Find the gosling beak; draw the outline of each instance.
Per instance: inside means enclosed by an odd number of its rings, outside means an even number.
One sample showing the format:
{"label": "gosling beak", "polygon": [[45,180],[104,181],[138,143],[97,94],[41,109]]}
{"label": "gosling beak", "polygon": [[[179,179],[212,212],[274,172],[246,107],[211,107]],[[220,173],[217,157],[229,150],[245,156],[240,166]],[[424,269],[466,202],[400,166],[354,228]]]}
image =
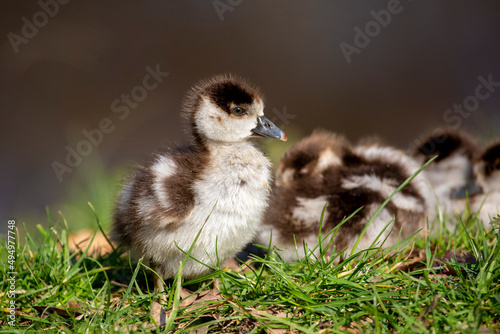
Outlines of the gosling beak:
{"label": "gosling beak", "polygon": [[473,196],[482,193],[482,188],[475,182],[470,182],[458,189],[452,194],[452,198],[464,198]]}
{"label": "gosling beak", "polygon": [[277,139],[284,141],[287,141],[287,135],[267,118],[264,116],[259,116],[257,119],[257,125],[252,131],[255,135]]}

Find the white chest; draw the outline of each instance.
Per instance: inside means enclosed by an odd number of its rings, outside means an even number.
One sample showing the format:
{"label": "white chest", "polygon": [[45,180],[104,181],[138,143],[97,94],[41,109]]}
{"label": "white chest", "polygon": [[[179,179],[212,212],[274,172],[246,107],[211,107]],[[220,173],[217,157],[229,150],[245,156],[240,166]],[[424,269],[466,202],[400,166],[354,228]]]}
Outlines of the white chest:
{"label": "white chest", "polygon": [[[196,243],[191,255],[200,261],[209,264],[217,264],[217,256],[220,262],[233,256],[252,240],[260,226],[268,201],[270,173],[270,163],[264,155],[250,144],[246,143],[228,146],[217,146],[211,149],[209,162],[198,180],[193,183],[193,191],[195,198],[195,207],[191,215],[174,230],[168,233],[160,233],[152,239],[163,251],[155,254],[156,262],[164,263],[166,276],[172,275],[177,268],[179,260],[183,259],[185,255],[178,251],[177,246],[186,251],[189,249],[195,237],[202,227],[202,231]],[[207,270],[205,266],[190,260],[184,270],[184,276],[189,277],[199,275]],[[177,267],[170,267],[173,263]],[[175,258],[175,261],[167,261]]]}
{"label": "white chest", "polygon": [[249,144],[242,145],[218,146],[211,151],[210,162],[201,179],[195,183],[194,187],[198,203],[197,204],[213,206],[217,204],[218,211],[222,210],[246,215],[255,207],[266,201],[269,188],[270,171],[269,170],[270,163],[261,152]]}
{"label": "white chest", "polygon": [[196,224],[200,220],[204,222],[210,213],[210,217],[205,227],[205,234],[218,235],[218,242],[226,238],[229,244],[240,239],[248,239],[242,235],[246,233],[252,236],[260,223],[262,215],[267,205],[270,174],[269,168],[270,164],[260,151],[246,143],[241,145],[217,146],[211,150],[210,162],[203,174],[202,178],[194,184],[195,201],[197,209],[192,218],[192,222]]}

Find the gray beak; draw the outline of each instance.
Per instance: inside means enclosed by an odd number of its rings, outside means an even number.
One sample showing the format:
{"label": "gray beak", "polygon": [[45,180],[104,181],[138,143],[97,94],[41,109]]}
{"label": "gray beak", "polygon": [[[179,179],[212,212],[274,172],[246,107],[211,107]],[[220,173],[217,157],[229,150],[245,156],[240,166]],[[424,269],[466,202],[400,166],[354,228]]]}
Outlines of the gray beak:
{"label": "gray beak", "polygon": [[482,193],[482,189],[481,188],[477,183],[473,182],[470,182],[458,189],[452,194],[452,198],[464,198],[473,196]]}
{"label": "gray beak", "polygon": [[283,141],[287,141],[287,135],[280,129],[268,119],[264,116],[259,116],[257,119],[257,126],[251,131],[255,134],[259,136],[267,137],[275,139],[279,139]]}

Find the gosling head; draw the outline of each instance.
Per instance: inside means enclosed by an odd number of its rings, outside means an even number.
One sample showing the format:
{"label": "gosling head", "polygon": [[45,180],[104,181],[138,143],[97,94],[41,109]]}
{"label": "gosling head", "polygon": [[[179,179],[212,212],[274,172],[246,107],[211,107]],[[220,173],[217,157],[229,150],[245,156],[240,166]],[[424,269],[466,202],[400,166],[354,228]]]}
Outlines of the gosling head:
{"label": "gosling head", "polygon": [[452,195],[464,186],[473,182],[473,175],[472,168],[473,162],[479,151],[479,147],[475,140],[467,134],[463,132],[452,130],[445,130],[430,135],[421,139],[417,146],[413,149],[412,156],[420,163],[424,163],[431,158],[437,155],[438,156],[431,165],[426,168],[425,173],[427,178],[433,187],[443,189],[448,189]]}
{"label": "gosling head", "polygon": [[496,191],[500,191],[500,140],[491,144],[486,148],[484,152],[476,161],[474,167],[474,171],[476,178],[477,182],[484,192]]}
{"label": "gosling head", "polygon": [[330,167],[342,165],[345,152],[351,148],[346,139],[338,135],[324,131],[315,131],[313,134],[294,145],[282,158],[277,169],[275,182],[277,186],[292,189],[293,185],[303,181],[308,183],[321,180],[323,172]]}
{"label": "gosling head", "polygon": [[244,80],[230,75],[220,75],[196,84],[189,94],[184,105],[184,116],[188,121],[196,141],[204,143],[210,142],[225,143],[234,143],[244,141],[253,136],[261,136],[287,141],[287,135],[264,116],[264,104],[263,99],[258,89],[252,86]]}

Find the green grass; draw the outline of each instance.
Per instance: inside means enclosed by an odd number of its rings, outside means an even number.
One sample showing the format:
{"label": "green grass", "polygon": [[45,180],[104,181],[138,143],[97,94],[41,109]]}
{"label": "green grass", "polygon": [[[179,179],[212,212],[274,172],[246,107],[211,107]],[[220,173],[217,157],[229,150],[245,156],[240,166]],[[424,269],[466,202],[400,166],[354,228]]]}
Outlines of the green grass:
{"label": "green grass", "polygon": [[[157,331],[193,332],[197,329],[208,329],[212,332],[278,332],[282,330],[305,333],[340,333],[344,332],[375,333],[395,332],[404,333],[471,333],[500,331],[500,248],[498,227],[486,233],[472,215],[464,221],[457,217],[457,230],[423,239],[404,241],[396,247],[399,252],[392,252],[388,249],[376,248],[361,252],[338,263],[339,257],[328,258],[325,248],[317,259],[312,254],[302,261],[285,264],[273,250],[264,258],[256,258],[241,271],[218,268],[208,276],[182,284],[191,286],[198,282],[198,290],[191,296],[182,297],[180,280],[170,283],[173,287],[168,292],[167,327]],[[2,332],[50,332],[83,333],[148,332],[156,327],[150,314],[152,306],[160,298],[152,292],[152,271],[140,261],[133,261],[117,252],[103,256],[91,257],[83,250],[79,252],[69,250],[66,222],[62,219],[47,230],[38,225],[38,235],[34,239],[30,234],[17,248],[16,314],[15,328],[6,323],[8,299],[7,265],[1,266],[3,276],[0,300],[2,307]],[[454,257],[449,258],[445,269],[433,267],[434,259],[442,257],[447,250],[468,252],[477,259],[477,263],[458,263]],[[203,291],[213,289],[215,285],[220,291],[221,297],[211,299],[201,298],[201,308],[185,307],[187,299],[201,296]],[[398,266],[409,262],[413,257],[406,259],[414,245],[422,248],[426,258],[402,271]],[[6,260],[7,248],[4,244],[0,250],[2,259]]]}
{"label": "green grass", "polygon": [[[47,227],[37,226],[36,230],[24,231],[22,242],[17,229],[18,242],[15,249],[5,241],[0,248],[1,268],[2,275],[0,332],[126,333],[131,332],[193,332],[312,333],[491,333],[500,332],[500,269],[499,216],[491,230],[485,231],[474,213],[465,212],[464,217],[439,217],[433,224],[435,233],[424,238],[409,238],[390,248],[374,247],[358,253],[328,256],[331,239],[319,240],[319,257],[310,251],[304,260],[286,263],[281,260],[277,251],[270,244],[265,258],[254,257],[251,262],[232,269],[216,266],[211,274],[192,281],[182,281],[179,277],[167,282],[166,314],[158,315],[160,296],[153,292],[152,282],[155,274],[141,259],[132,260],[128,254],[118,249],[106,255],[90,255],[87,249],[70,250],[68,223],[63,215]],[[11,271],[16,272],[15,320],[9,324],[10,284]],[[102,214],[91,205],[84,217],[92,216],[96,230],[103,230],[101,224]],[[453,232],[442,229],[450,218],[456,227]],[[10,255],[18,255],[15,264],[8,262]],[[161,321],[165,325],[158,329],[156,324]],[[336,229],[326,238],[335,237]]]}

